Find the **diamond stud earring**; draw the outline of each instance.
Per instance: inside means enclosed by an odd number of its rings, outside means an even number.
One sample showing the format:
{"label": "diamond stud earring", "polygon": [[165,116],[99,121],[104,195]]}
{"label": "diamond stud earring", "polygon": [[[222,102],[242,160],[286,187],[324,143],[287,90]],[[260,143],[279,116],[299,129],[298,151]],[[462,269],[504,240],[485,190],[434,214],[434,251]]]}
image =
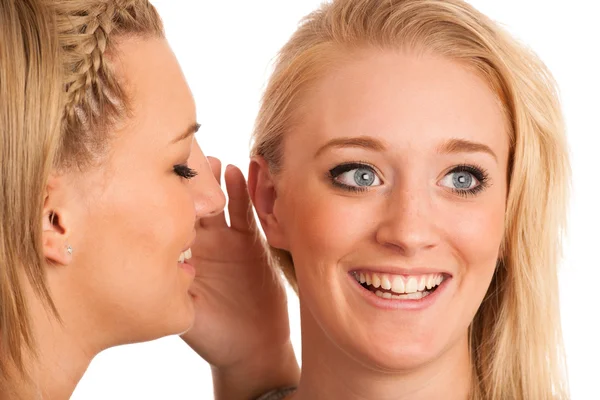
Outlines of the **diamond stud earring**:
{"label": "diamond stud earring", "polygon": [[73,251],[73,248],[69,245],[67,245],[66,250],[69,255],[72,255]]}

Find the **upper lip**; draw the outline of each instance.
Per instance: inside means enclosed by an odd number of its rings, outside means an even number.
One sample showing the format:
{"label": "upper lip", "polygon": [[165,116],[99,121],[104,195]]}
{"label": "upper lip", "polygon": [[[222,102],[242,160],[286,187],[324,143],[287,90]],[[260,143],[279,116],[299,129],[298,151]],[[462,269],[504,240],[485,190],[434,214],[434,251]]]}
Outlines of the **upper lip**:
{"label": "upper lip", "polygon": [[446,270],[429,268],[417,267],[412,268],[410,267],[379,266],[362,266],[360,267],[356,267],[349,270],[350,273],[355,272],[365,272],[382,273],[394,275],[404,275],[413,276],[433,274],[442,274],[447,276],[452,277],[452,273]]}
{"label": "upper lip", "polygon": [[195,240],[196,236],[195,232],[191,239],[181,252],[183,253],[184,252],[191,248]]}

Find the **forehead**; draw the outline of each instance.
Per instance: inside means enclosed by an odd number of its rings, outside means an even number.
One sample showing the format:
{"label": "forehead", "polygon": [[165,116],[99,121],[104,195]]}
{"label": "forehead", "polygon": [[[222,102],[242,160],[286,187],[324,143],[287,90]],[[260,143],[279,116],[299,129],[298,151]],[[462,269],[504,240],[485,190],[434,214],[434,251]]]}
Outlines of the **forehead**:
{"label": "forehead", "polygon": [[190,90],[176,58],[165,39],[161,38],[134,38],[122,39],[118,44],[115,59],[115,71],[128,97],[131,114],[126,127],[128,132],[143,133],[144,140],[164,142],[172,140],[173,136],[188,129],[191,122],[195,122],[195,104]]}
{"label": "forehead", "polygon": [[391,145],[409,146],[413,148],[430,148],[450,138],[455,138],[483,142],[494,148],[501,154],[508,151],[508,139],[505,119],[499,101],[486,82],[477,74],[458,62],[432,54],[375,50],[359,53],[339,64],[318,81],[302,100],[302,113],[299,119],[298,129],[307,141],[322,142],[341,136],[373,136]]}

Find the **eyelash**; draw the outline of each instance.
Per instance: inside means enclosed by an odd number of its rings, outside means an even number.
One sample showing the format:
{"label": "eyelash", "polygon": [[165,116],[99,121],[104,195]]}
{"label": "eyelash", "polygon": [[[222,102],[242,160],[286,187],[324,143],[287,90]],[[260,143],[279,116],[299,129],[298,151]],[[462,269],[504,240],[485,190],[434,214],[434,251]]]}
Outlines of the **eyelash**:
{"label": "eyelash", "polygon": [[[479,193],[489,186],[489,174],[484,168],[479,166],[466,164],[461,164],[456,166],[446,173],[445,176],[454,173],[467,172],[474,176],[479,183],[478,185],[470,189],[450,189],[454,193],[465,198],[477,195]],[[328,173],[328,177],[334,186],[348,191],[361,193],[370,190],[370,187],[366,186],[362,187],[344,185],[335,179],[346,172],[356,169],[367,169],[373,171],[373,173],[377,174],[375,168],[368,164],[363,162],[353,162],[351,163],[341,164],[331,169]]]}
{"label": "eyelash", "polygon": [[197,171],[188,167],[187,165],[183,164],[178,164],[173,167],[174,172],[179,176],[185,179],[189,180],[193,178],[197,175]]}
{"label": "eyelash", "polygon": [[346,172],[356,169],[364,169],[371,170],[375,174],[377,174],[375,168],[368,164],[363,162],[353,162],[339,165],[331,169],[328,173],[328,177],[331,181],[334,186],[348,191],[360,193],[370,190],[370,187],[366,186],[358,187],[360,186],[349,186],[342,183],[336,180],[339,176]]}
{"label": "eyelash", "polygon": [[475,177],[479,183],[478,185],[473,188],[469,189],[464,189],[462,190],[454,188],[449,190],[465,198],[477,195],[479,193],[485,189],[489,186],[489,175],[487,171],[482,167],[474,165],[462,164],[455,167],[448,172],[445,176],[452,173],[466,172],[469,173]]}

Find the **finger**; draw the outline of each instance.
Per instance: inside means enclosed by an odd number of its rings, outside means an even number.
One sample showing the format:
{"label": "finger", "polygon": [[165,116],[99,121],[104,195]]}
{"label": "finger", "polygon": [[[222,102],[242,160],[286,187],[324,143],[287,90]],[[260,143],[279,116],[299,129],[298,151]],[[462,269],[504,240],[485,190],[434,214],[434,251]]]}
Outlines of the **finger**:
{"label": "finger", "polygon": [[245,178],[240,169],[232,165],[228,165],[225,171],[225,179],[227,191],[229,199],[228,210],[230,218],[230,224],[232,228],[241,231],[253,231],[257,228]]}
{"label": "finger", "polygon": [[[222,212],[213,216],[212,216],[199,219],[198,223],[201,227],[205,228],[222,227],[227,227],[224,212]],[[208,156],[207,159],[214,176],[220,186],[221,184],[221,163],[219,159]]]}

